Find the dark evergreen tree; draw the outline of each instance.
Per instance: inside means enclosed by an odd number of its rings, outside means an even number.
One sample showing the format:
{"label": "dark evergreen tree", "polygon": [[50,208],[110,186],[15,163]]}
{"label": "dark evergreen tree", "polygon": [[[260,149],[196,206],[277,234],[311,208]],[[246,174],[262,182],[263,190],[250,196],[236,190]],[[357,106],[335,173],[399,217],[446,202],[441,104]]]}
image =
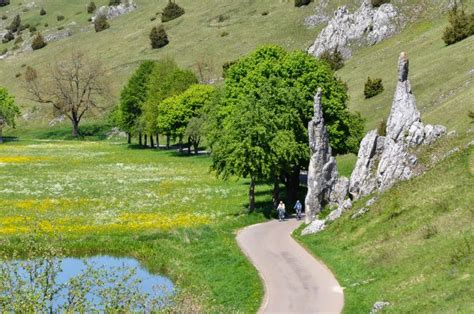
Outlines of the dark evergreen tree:
{"label": "dark evergreen tree", "polygon": [[96,9],[96,5],[94,1],[92,1],[88,4],[87,8],[87,12],[90,14],[94,13]]}
{"label": "dark evergreen tree", "polygon": [[98,15],[94,21],[94,27],[96,32],[100,32],[110,27],[110,25],[108,22],[106,17],[102,15]]}
{"label": "dark evergreen tree", "polygon": [[162,22],[165,22],[170,21],[184,15],[185,11],[182,7],[175,3],[175,1],[169,0],[168,4],[167,5],[163,10],[162,15]]}
{"label": "dark evergreen tree", "polygon": [[169,40],[166,32],[163,26],[162,25],[153,27],[149,36],[150,37],[151,45],[153,49],[157,49],[166,46],[169,42]]}
{"label": "dark evergreen tree", "polygon": [[37,33],[35,37],[32,42],[31,46],[33,50],[37,50],[43,48],[47,45],[47,43],[41,33]]}
{"label": "dark evergreen tree", "polygon": [[380,78],[375,79],[371,79],[369,76],[365,84],[364,91],[364,95],[366,99],[372,98],[373,97],[383,92],[384,88],[383,86],[382,79]]}
{"label": "dark evergreen tree", "polygon": [[11,23],[7,28],[7,29],[13,33],[18,31],[20,29],[21,25],[21,19],[20,15],[17,14],[14,18]]}

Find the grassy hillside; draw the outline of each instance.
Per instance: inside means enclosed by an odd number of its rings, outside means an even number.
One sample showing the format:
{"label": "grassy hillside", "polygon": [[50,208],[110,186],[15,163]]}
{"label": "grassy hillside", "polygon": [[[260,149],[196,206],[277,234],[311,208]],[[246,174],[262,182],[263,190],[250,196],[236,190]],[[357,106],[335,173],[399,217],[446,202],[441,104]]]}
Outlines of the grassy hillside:
{"label": "grassy hillside", "polygon": [[[474,290],[474,250],[473,246],[474,234],[472,226],[474,215],[472,204],[474,204],[474,150],[472,146],[452,156],[422,176],[406,182],[401,183],[382,195],[366,215],[352,221],[351,215],[364,205],[366,200],[362,200],[355,204],[355,208],[333,223],[324,231],[315,235],[298,237],[300,241],[327,264],[335,273],[345,292],[345,313],[367,313],[376,301],[387,301],[391,303],[386,312],[407,313],[470,313],[474,305],[472,297]],[[466,141],[456,140],[443,141],[421,153],[430,159],[438,150],[443,150]]]}

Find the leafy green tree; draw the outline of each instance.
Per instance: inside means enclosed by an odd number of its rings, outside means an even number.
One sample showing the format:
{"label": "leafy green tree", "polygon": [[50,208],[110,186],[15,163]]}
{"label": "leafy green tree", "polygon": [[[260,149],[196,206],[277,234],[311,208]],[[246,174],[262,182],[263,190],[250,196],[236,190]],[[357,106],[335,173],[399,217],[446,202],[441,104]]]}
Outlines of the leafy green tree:
{"label": "leafy green tree", "polygon": [[[182,139],[186,134],[186,130],[191,119],[194,118],[200,117],[200,120],[204,119],[205,108],[210,106],[210,104],[214,101],[215,90],[213,87],[206,85],[193,85],[183,93],[166,99],[159,104],[157,115],[157,126],[160,131],[174,139],[178,139],[180,144],[182,144]],[[196,148],[199,144],[200,138],[197,134],[197,130],[193,129],[193,134],[189,134],[188,142],[193,141],[190,145],[192,145]],[[195,128],[198,121],[193,121],[194,126]]]}
{"label": "leafy green tree", "polygon": [[0,87],[0,143],[3,143],[3,139],[2,132],[4,127],[7,126],[15,127],[15,119],[19,116],[20,112],[19,108],[15,102],[15,98],[11,95],[9,95],[8,91],[4,88]]}
{"label": "leafy green tree", "polygon": [[348,97],[346,87],[334,74],[327,64],[302,52],[288,52],[277,46],[265,46],[238,61],[227,70],[225,80],[225,99],[213,115],[213,131],[209,134],[212,151],[212,167],[221,177],[238,176],[250,178],[249,201],[250,210],[254,209],[254,191],[256,182],[260,180],[274,180],[276,195],[281,181],[286,185],[287,202],[292,202],[296,200],[299,187],[299,175],[301,170],[307,168],[309,157],[307,126],[313,114],[313,100],[318,86],[323,90],[323,111],[330,138],[330,142],[334,153],[356,152],[364,130],[363,121],[360,115],[350,113],[347,108]]}
{"label": "leafy green tree", "polygon": [[128,142],[131,143],[131,135],[140,130],[140,122],[139,120],[143,112],[143,105],[147,98],[149,86],[148,83],[155,66],[155,61],[143,61],[140,65],[121,92],[119,105],[118,105],[115,119],[119,127],[128,134]]}
{"label": "leafy green tree", "polygon": [[144,120],[144,128],[148,134],[157,136],[157,147],[159,147],[159,134],[165,134],[167,137],[167,147],[169,147],[171,137],[173,137],[174,132],[170,132],[167,128],[159,128],[157,124],[157,118],[160,113],[164,111],[161,103],[166,99],[173,96],[178,95],[185,91],[192,85],[199,83],[194,73],[188,70],[181,70],[174,61],[167,59],[169,60],[162,60],[157,62],[154,70],[150,77],[149,86],[149,94],[146,102],[144,105],[144,112],[143,116]]}

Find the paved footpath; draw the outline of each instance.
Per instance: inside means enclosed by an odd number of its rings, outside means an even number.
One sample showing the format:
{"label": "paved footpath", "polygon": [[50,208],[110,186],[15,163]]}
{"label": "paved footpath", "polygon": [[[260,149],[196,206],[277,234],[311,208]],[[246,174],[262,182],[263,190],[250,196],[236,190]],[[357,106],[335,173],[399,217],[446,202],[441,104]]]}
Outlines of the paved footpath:
{"label": "paved footpath", "polygon": [[341,313],[344,304],[343,291],[334,276],[326,266],[317,260],[302,247],[291,237],[291,233],[302,223],[294,219],[290,219],[283,222],[273,221],[248,227],[240,231],[237,236],[238,244],[258,270],[263,280],[265,287],[265,298],[258,313]]}

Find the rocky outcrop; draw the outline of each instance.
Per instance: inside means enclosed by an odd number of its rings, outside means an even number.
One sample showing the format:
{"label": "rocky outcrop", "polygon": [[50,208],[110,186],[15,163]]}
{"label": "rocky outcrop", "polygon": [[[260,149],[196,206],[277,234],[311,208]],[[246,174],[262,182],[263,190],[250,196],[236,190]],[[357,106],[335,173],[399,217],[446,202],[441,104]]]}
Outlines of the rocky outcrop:
{"label": "rocky outcrop", "polygon": [[373,45],[391,36],[397,32],[400,24],[400,16],[399,12],[392,4],[388,3],[384,4],[377,8],[372,7],[370,0],[364,0],[360,8],[355,13],[350,13],[346,6],[339,7],[334,13],[334,17],[329,21],[327,26],[323,29],[314,43],[309,49],[309,53],[317,57],[326,51],[334,51],[337,47],[345,59],[350,58],[352,54],[351,47],[353,45],[360,46]]}
{"label": "rocky outcrop", "polygon": [[327,131],[324,121],[321,103],[322,96],[321,89],[318,90],[314,100],[314,114],[313,119],[308,123],[309,140],[311,155],[308,171],[308,192],[305,201],[306,222],[309,223],[314,220],[316,214],[320,212],[322,203],[339,204],[343,202],[348,190],[349,182],[347,178],[339,178],[336,161],[332,154]]}
{"label": "rocky outcrop", "polygon": [[383,191],[391,187],[397,181],[410,179],[414,174],[414,168],[417,163],[417,157],[410,152],[409,148],[423,144],[430,144],[446,133],[446,128],[439,125],[424,125],[421,120],[421,115],[416,106],[416,99],[412,92],[410,82],[408,78],[409,70],[409,62],[406,54],[402,53],[399,58],[398,69],[398,82],[391,110],[386,129],[386,136],[378,135],[375,130],[368,133],[361,143],[355,168],[351,176],[349,191],[354,200],[378,190]]}
{"label": "rocky outcrop", "polygon": [[134,0],[128,0],[116,6],[103,6],[98,9],[97,14],[93,17],[92,18],[92,22],[94,22],[97,17],[100,16],[104,16],[108,19],[112,19],[121,15],[129,13],[135,10],[137,6]]}

